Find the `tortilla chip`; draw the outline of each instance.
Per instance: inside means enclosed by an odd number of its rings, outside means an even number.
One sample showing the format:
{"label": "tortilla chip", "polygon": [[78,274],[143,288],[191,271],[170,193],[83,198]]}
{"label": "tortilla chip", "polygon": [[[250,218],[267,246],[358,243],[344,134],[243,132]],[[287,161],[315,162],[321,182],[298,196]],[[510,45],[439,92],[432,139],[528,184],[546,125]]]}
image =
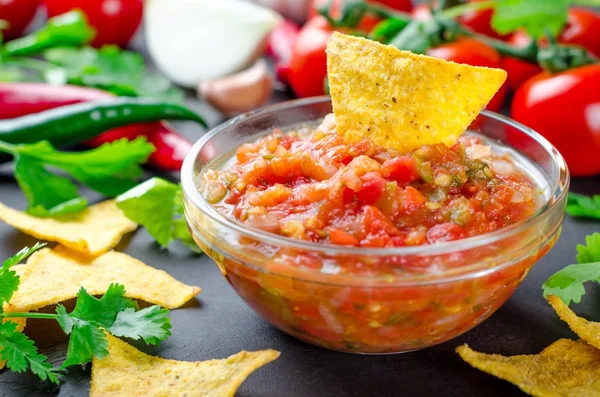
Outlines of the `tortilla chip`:
{"label": "tortilla chip", "polygon": [[107,335],[109,343],[109,356],[103,359],[93,359],[92,367],[90,397],[100,396],[104,397],[157,396],[173,396],[232,397],[245,379],[255,370],[277,358],[280,353],[274,350],[266,350],[254,352],[243,351],[224,359],[199,362],[186,362],[164,359],[147,355],[115,337]]}
{"label": "tortilla chip", "polygon": [[349,142],[355,142],[367,136],[375,143],[405,153],[427,144],[443,143],[449,146],[453,145],[503,84],[506,78],[506,71],[502,70],[455,63],[427,56],[415,54],[363,38],[334,33],[327,43],[327,56],[329,85],[337,129]]}
{"label": "tortilla chip", "polygon": [[584,340],[589,344],[599,349],[600,349],[600,323],[596,322],[591,322],[583,318],[579,317],[566,305],[563,302],[559,297],[551,295],[546,298],[560,318],[562,320],[568,324],[572,331],[576,333],[580,338]]}
{"label": "tortilla chip", "polygon": [[61,246],[52,249],[46,247],[33,254],[27,261],[19,289],[11,299],[4,311],[20,311],[27,312],[75,298],[82,285],[91,295],[102,295],[111,283],[118,283],[125,286],[127,297],[138,299],[172,309],[181,306],[201,291],[199,287],[186,285],[176,280],[164,271],[153,268],[130,256],[123,253],[111,251],[96,258],[88,257]]}
{"label": "tortilla chip", "polygon": [[108,200],[91,206],[82,212],[53,218],[38,218],[8,207],[0,203],[0,220],[20,230],[25,233],[40,239],[57,242],[76,251],[89,255],[97,256],[107,251],[117,245],[122,236],[136,229],[138,225],[126,217],[113,200]]}
{"label": "tortilla chip", "polygon": [[495,354],[485,354],[474,351],[466,345],[458,347],[457,351],[464,361],[476,368],[512,383],[529,395],[541,397],[595,397],[600,396],[600,351],[582,340],[574,341],[567,339],[561,339],[549,346],[538,355],[523,355],[508,357]]}

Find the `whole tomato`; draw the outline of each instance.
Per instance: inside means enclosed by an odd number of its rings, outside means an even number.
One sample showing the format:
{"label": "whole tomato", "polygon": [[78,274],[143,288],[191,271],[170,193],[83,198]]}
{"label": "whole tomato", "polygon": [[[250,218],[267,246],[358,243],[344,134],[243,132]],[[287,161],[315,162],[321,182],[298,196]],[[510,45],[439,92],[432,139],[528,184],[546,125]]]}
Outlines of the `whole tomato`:
{"label": "whole tomato", "polygon": [[[368,0],[367,3],[370,3],[383,5],[398,11],[410,11],[412,7],[411,0]],[[381,20],[372,15],[365,15],[357,27],[361,32],[370,32]],[[308,11],[309,18],[319,15],[317,9],[320,6],[327,4],[328,0],[309,0]],[[330,11],[333,17],[338,16],[340,6],[344,0],[333,0]]]}
{"label": "whole tomato", "polygon": [[[468,64],[474,66],[497,68],[501,68],[501,56],[495,49],[475,39],[461,38],[456,41],[440,45],[427,51],[427,55],[459,63]],[[503,85],[490,102],[487,107],[488,110],[497,111],[502,107],[506,93],[505,85]]]}
{"label": "whole tomato", "polygon": [[[497,33],[491,26],[491,21],[493,14],[493,8],[486,8],[488,9],[474,10],[461,15],[458,19],[460,23],[470,28],[474,31],[490,37],[501,39],[505,37]],[[486,0],[468,0],[468,2],[477,2],[484,1]]]}
{"label": "whole tomato", "polygon": [[[507,56],[502,58],[502,68],[507,71],[507,84],[512,90],[516,90],[524,82],[542,71],[541,67],[536,62],[529,62]],[[517,31],[510,36],[508,43],[516,47],[521,48],[525,47],[530,44],[532,39],[523,31]]]}
{"label": "whole tomato", "polygon": [[512,118],[535,130],[551,142],[563,155],[573,176],[588,176],[600,173],[600,64],[593,64],[554,74],[543,72],[525,82],[516,92],[512,103],[511,112]]}
{"label": "whole tomato", "polygon": [[567,25],[557,39],[560,43],[580,45],[584,47],[594,55],[600,58],[600,15],[590,10],[578,8],[569,9]]}
{"label": "whole tomato", "polygon": [[315,16],[306,23],[302,28],[293,45],[288,77],[290,86],[297,97],[303,97],[318,96],[324,94],[324,82],[327,72],[327,59],[325,51],[328,39],[332,35],[334,31],[329,25],[326,19],[321,16]]}
{"label": "whole tomato", "polygon": [[35,15],[41,0],[0,0],[0,19],[7,21],[9,25],[7,29],[1,31],[5,40],[11,40],[20,36],[31,21]]}
{"label": "whole tomato", "polygon": [[106,44],[115,44],[122,47],[126,46],[134,35],[140,24],[143,12],[143,0],[88,0],[84,1],[78,0],[45,0],[45,3],[49,17],[59,15],[69,11],[75,8],[81,9],[86,15],[90,24],[96,29],[96,36],[91,44],[96,47],[99,47]]}

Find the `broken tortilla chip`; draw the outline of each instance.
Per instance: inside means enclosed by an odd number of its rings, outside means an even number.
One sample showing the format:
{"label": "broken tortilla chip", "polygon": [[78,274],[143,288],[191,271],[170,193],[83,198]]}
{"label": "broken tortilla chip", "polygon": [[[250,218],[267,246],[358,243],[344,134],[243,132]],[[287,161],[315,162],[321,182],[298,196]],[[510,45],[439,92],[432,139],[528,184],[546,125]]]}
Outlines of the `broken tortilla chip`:
{"label": "broken tortilla chip", "polygon": [[97,256],[107,251],[117,245],[122,236],[136,229],[138,225],[126,217],[122,211],[118,208],[114,200],[109,200],[93,205],[78,213],[49,218],[39,218],[8,207],[0,203],[0,219],[9,225],[18,229],[25,233],[40,239],[57,242],[76,251],[89,255]]}
{"label": "broken tortilla chip", "polygon": [[199,287],[184,285],[164,271],[153,268],[126,254],[112,251],[95,258],[85,256],[58,245],[55,249],[44,248],[31,255],[24,268],[19,289],[13,296],[5,309],[6,312],[14,311],[27,312],[75,298],[81,286],[93,295],[102,295],[112,282],[125,285],[125,296],[141,300],[167,308],[173,309],[181,306],[201,291]]}
{"label": "broken tortilla chip", "polygon": [[327,66],[330,91],[337,129],[349,142],[355,142],[365,137],[380,145],[405,153],[427,144],[443,143],[450,147],[485,107],[505,81],[507,75],[504,70],[466,65],[404,51],[363,38],[336,33],[332,35],[327,44]]}
{"label": "broken tortilla chip", "polygon": [[147,355],[128,344],[110,335],[106,335],[109,342],[109,355],[102,359],[93,358],[90,397],[173,396],[232,397],[242,383],[253,371],[278,358],[279,352],[272,350],[249,352],[243,351],[224,359],[199,362],[186,362],[164,359]]}
{"label": "broken tortilla chip", "polygon": [[578,316],[566,305],[563,302],[558,296],[551,295],[546,298],[560,318],[562,320],[568,324],[572,331],[576,333],[580,338],[584,340],[589,344],[599,349],[600,349],[600,323],[596,322],[592,322]]}
{"label": "broken tortilla chip", "polygon": [[507,357],[495,354],[487,354],[474,351],[464,344],[456,349],[461,358],[472,366],[480,370],[512,383],[528,394],[539,397],[600,397],[600,351],[582,340],[574,341],[567,339],[560,339],[543,350],[539,355],[522,355]]}

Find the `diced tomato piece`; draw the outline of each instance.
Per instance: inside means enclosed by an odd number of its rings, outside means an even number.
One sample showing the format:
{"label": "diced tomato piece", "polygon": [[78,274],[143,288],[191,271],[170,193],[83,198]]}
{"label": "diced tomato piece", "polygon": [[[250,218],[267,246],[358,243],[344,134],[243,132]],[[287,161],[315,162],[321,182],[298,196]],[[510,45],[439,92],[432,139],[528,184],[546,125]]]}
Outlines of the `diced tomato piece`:
{"label": "diced tomato piece", "polygon": [[385,189],[386,182],[380,174],[376,172],[369,172],[361,177],[362,183],[361,189],[355,194],[359,203],[364,204],[374,204],[380,198],[383,193]]}
{"label": "diced tomato piece", "polygon": [[411,186],[406,186],[403,191],[404,205],[408,213],[413,212],[417,210],[423,206],[427,201],[425,197],[415,188]]}
{"label": "diced tomato piece", "polygon": [[346,232],[336,228],[328,228],[329,236],[331,244],[347,245],[354,246],[358,245],[361,242],[357,238]]}
{"label": "diced tomato piece", "polygon": [[397,181],[400,184],[407,184],[416,180],[419,178],[418,168],[414,159],[408,156],[400,156],[388,160],[384,162],[382,170],[383,177]]}
{"label": "diced tomato piece", "polygon": [[427,233],[427,239],[429,243],[443,242],[448,241],[453,241],[459,239],[464,238],[466,234],[464,228],[451,222],[447,222],[449,223],[438,224],[429,229]]}

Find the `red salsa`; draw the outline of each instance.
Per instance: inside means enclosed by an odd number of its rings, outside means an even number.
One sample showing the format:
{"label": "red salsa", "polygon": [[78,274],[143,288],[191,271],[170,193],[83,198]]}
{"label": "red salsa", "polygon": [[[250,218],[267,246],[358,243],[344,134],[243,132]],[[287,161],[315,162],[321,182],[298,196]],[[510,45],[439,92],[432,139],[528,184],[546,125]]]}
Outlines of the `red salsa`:
{"label": "red salsa", "polygon": [[[537,209],[537,187],[507,152],[493,148],[474,135],[464,135],[454,146],[428,145],[404,155],[376,145],[368,139],[349,145],[336,132],[333,117],[328,115],[318,128],[283,133],[277,130],[256,142],[240,146],[233,157],[221,167],[203,172],[202,194],[221,212],[244,224],[276,234],[319,244],[361,247],[399,247],[437,244],[492,232],[530,217]],[[380,353],[409,350],[442,342],[462,333],[484,320],[508,298],[533,264],[554,242],[545,240],[533,248],[519,246],[519,236],[483,247],[440,255],[370,255],[367,248],[358,255],[333,255],[283,246],[260,250],[263,259],[251,261],[259,241],[219,241],[202,246],[216,261],[232,285],[251,306],[279,328],[306,341],[338,350]],[[462,269],[464,264],[477,264],[491,270],[475,277],[456,278],[449,282],[421,282],[402,284],[403,277],[410,273],[428,277],[444,270]],[[365,282],[346,283],[347,277],[365,276]],[[320,276],[327,276],[327,282],[321,282]]]}

